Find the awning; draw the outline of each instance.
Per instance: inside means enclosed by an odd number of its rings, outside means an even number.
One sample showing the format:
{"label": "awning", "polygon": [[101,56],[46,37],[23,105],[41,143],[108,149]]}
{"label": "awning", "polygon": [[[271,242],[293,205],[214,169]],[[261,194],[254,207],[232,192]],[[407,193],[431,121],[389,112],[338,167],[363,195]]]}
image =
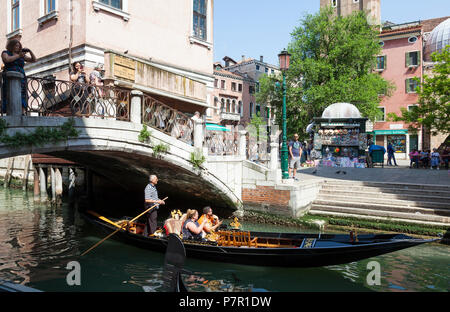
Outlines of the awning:
{"label": "awning", "polygon": [[404,129],[402,130],[376,130],[372,133],[376,136],[377,135],[404,135],[408,134],[408,130],[404,130]]}
{"label": "awning", "polygon": [[221,131],[226,132],[230,131],[230,130],[223,126],[215,124],[208,124],[207,122],[206,126],[206,130],[215,131]]}

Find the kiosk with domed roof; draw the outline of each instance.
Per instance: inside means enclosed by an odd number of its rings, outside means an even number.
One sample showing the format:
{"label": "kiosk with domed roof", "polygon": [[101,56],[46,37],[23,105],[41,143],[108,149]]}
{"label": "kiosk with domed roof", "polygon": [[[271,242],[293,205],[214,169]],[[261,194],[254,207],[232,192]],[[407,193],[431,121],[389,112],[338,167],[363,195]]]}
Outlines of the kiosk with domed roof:
{"label": "kiosk with domed roof", "polygon": [[314,157],[320,159],[320,165],[328,167],[345,167],[366,168],[366,156],[367,142],[366,123],[368,119],[362,117],[360,112],[353,104],[347,103],[336,103],[326,108],[321,117],[314,119],[315,126],[314,129]]}

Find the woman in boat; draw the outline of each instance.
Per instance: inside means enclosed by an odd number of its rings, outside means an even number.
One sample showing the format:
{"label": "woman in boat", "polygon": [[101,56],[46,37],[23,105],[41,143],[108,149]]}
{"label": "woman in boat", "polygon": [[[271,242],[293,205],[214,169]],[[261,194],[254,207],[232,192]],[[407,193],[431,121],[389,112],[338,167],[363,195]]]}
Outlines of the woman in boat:
{"label": "woman in boat", "polygon": [[199,226],[198,219],[199,215],[197,210],[188,210],[187,213],[187,218],[183,225],[182,230],[183,239],[203,240],[202,239],[202,235],[204,227],[207,221],[208,220],[203,220],[203,221]]}

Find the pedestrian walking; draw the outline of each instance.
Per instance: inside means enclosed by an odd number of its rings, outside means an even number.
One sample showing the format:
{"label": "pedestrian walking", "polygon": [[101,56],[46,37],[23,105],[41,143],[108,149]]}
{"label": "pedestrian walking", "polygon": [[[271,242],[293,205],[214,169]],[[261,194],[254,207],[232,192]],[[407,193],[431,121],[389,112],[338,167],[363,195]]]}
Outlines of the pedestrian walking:
{"label": "pedestrian walking", "polygon": [[387,148],[388,154],[388,160],[387,164],[388,166],[392,166],[392,159],[394,162],[395,166],[398,166],[395,157],[395,152],[396,152],[391,142],[390,141]]}

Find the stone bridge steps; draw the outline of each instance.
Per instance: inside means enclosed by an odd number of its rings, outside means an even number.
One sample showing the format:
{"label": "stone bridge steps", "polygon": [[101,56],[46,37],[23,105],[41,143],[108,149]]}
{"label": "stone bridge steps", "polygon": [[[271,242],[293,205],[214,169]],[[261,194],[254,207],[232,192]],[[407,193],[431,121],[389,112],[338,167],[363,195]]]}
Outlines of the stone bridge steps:
{"label": "stone bridge steps", "polygon": [[[348,198],[360,198],[358,197],[368,198],[379,201],[380,197],[390,201],[395,200],[415,202],[422,202],[445,203],[450,203],[450,196],[444,196],[420,195],[406,194],[390,193],[386,193],[381,191],[367,192],[357,194],[352,191],[340,191],[338,192],[335,190],[322,189],[320,193],[322,197],[323,196],[340,196]],[[450,204],[447,205],[450,207]]]}
{"label": "stone bridge steps", "polygon": [[421,199],[416,201],[412,200],[402,200],[389,198],[387,199],[383,198],[381,194],[379,198],[375,198],[364,195],[356,196],[348,196],[347,194],[343,195],[340,193],[331,195],[325,194],[321,194],[317,197],[316,202],[328,203],[329,202],[337,204],[339,203],[346,204],[363,204],[369,206],[379,207],[390,206],[396,207],[419,208],[431,208],[447,210],[450,214],[450,206],[449,202],[427,201],[425,199]]}
{"label": "stone bridge steps", "polygon": [[449,197],[450,193],[450,187],[448,191],[443,189],[418,189],[408,187],[404,188],[398,187],[393,188],[389,187],[375,187],[365,186],[355,185],[357,186],[349,185],[330,185],[326,183],[322,186],[322,190],[329,190],[337,192],[344,191],[349,191],[354,192],[360,194],[371,193],[375,193],[404,195],[408,194],[411,195],[430,196],[445,197]]}
{"label": "stone bridge steps", "polygon": [[424,185],[389,183],[363,182],[337,181],[325,181],[315,201],[313,203],[309,214],[348,217],[356,217],[366,219],[374,219],[397,220],[420,223],[437,224],[446,226],[450,225],[450,187],[443,185]]}

